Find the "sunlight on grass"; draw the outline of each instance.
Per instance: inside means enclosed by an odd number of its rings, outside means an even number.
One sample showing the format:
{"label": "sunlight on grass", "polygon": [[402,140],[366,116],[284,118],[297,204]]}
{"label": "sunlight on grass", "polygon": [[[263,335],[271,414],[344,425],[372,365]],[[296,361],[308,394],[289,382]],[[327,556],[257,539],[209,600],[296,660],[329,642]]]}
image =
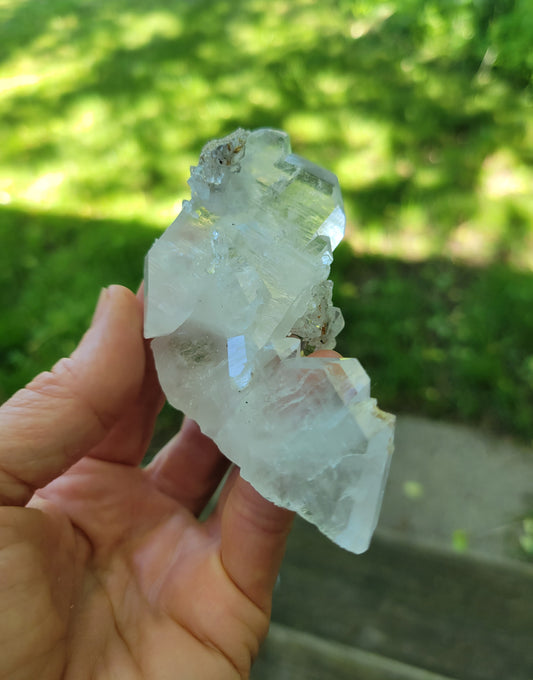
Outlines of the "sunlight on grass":
{"label": "sunlight on grass", "polygon": [[43,4],[31,11],[24,2],[9,2],[3,42],[13,47],[5,52],[0,90],[0,132],[5,140],[0,159],[1,203],[98,216],[141,217],[162,227],[188,192],[185,181],[204,141],[239,125],[284,127],[291,135],[295,151],[335,170],[344,189],[352,243],[358,252],[380,252],[413,258],[445,253],[468,261],[485,262],[501,257],[516,266],[533,268],[533,256],[527,254],[532,229],[519,227],[520,220],[533,221],[531,202],[533,135],[530,92],[512,93],[512,87],[497,74],[496,53],[503,54],[501,45],[482,42],[505,31],[498,23],[486,36],[480,33],[478,10],[469,1],[451,6],[443,2],[330,2],[253,0],[236,10],[230,3],[201,1],[193,5],[165,0],[147,6],[140,1],[82,4],[77,0],[64,0],[55,10]]}
{"label": "sunlight on grass", "polygon": [[376,182],[396,175],[391,150],[390,127],[376,120],[368,119],[358,119],[353,116],[344,133],[347,148],[339,157],[333,168],[338,176],[342,186],[349,190],[354,190],[371,185]]}
{"label": "sunlight on grass", "polygon": [[486,157],[483,164],[480,179],[480,192],[488,198],[502,198],[506,196],[531,196],[533,185],[533,168],[529,167],[522,163],[510,149],[500,149],[491,155]]}
{"label": "sunlight on grass", "polygon": [[60,187],[64,180],[65,176],[63,172],[49,172],[36,179],[28,188],[24,196],[28,201],[37,203],[54,202],[54,198],[58,195],[56,190]]}
{"label": "sunlight on grass", "polygon": [[353,39],[359,39],[366,35],[370,32],[378,29],[383,22],[395,13],[396,9],[392,4],[382,3],[369,5],[366,3],[359,3],[353,2],[352,15],[358,17],[355,21],[351,22],[349,29],[350,35]]}
{"label": "sunlight on grass", "polygon": [[117,44],[122,45],[128,49],[135,50],[147,45],[152,41],[161,38],[168,38],[175,39],[183,32],[183,24],[178,14],[167,11],[158,11],[154,11],[145,13],[141,16],[131,13],[121,13],[117,17],[113,11],[110,17],[115,18],[120,29],[117,36]]}
{"label": "sunlight on grass", "polygon": [[42,80],[42,76],[36,74],[26,73],[5,78],[0,78],[0,92],[8,92],[20,88],[38,84]]}
{"label": "sunlight on grass", "polygon": [[319,143],[330,135],[332,131],[332,122],[318,112],[297,112],[285,118],[285,128],[291,137],[292,144],[300,144]]}

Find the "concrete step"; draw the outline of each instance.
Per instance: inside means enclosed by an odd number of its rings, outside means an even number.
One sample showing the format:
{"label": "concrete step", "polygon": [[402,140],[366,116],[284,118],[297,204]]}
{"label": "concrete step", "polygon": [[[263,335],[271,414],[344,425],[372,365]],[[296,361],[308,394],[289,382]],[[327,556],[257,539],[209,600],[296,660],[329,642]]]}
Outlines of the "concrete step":
{"label": "concrete step", "polygon": [[327,640],[277,624],[272,624],[268,637],[252,670],[251,680],[455,680],[448,676],[443,676],[362,650]]}
{"label": "concrete step", "polygon": [[445,549],[452,549],[454,543],[468,552],[480,553],[488,556],[526,560],[528,556],[522,546],[527,518],[533,519],[533,448],[514,442],[509,438],[493,436],[476,428],[403,415],[398,417],[395,440],[395,449],[378,527],[396,532],[404,537]]}
{"label": "concrete step", "polygon": [[323,537],[315,528],[298,519],[291,537],[273,602],[273,622],[303,634],[365,652],[438,675],[459,680],[533,680],[533,566],[523,562],[488,558],[480,555],[460,554],[413,542],[383,531],[377,533],[369,551],[362,556],[355,556],[339,548]]}

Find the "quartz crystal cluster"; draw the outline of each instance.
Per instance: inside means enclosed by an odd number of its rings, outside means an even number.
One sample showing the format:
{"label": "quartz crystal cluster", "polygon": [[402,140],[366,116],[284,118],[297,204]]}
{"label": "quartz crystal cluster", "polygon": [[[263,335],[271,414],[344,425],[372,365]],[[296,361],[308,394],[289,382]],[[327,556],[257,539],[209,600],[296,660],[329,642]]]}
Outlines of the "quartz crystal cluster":
{"label": "quartz crystal cluster", "polygon": [[339,545],[358,554],[368,547],[377,520],[393,446],[394,417],[379,410],[370,395],[368,376],[357,360],[307,356],[316,349],[331,349],[344,323],[340,310],[332,306],[332,283],[328,279],[333,251],[344,235],[345,217],[340,189],[335,175],[292,153],[287,133],[265,128],[250,132],[239,129],[227,137],[207,143],[190,177],[191,201],[185,201],[180,215],[151,248],[146,259],[146,303],[145,336],[151,338],[159,379],[170,403],[197,421],[203,431],[214,440],[225,455],[241,468],[241,473],[264,497],[305,517]]}

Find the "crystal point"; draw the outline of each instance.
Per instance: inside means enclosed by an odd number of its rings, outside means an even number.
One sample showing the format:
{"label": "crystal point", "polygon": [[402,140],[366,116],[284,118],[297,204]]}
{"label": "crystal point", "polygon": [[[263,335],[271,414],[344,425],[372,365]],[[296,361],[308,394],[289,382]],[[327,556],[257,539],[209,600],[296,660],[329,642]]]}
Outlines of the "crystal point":
{"label": "crystal point", "polygon": [[344,548],[359,553],[367,549],[377,520],[393,446],[394,417],[379,410],[370,395],[370,380],[358,360],[305,356],[318,349],[332,349],[344,322],[340,310],[332,305],[332,283],[328,279],[333,251],[344,235],[345,218],[339,185],[334,174],[292,153],[287,133],[269,129],[250,131],[239,129],[225,138],[207,143],[189,180],[191,196],[174,222],[153,245],[146,258],[146,298],[145,335],[151,339],[160,382],[170,403],[196,420],[226,456],[240,467],[242,476],[270,501],[299,513]]}

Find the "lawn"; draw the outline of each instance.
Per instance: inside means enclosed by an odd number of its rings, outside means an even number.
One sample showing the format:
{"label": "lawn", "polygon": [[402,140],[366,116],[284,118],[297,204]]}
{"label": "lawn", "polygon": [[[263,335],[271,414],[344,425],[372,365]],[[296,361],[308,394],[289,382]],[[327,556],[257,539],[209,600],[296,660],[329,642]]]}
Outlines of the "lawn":
{"label": "lawn", "polygon": [[100,287],[116,281],[135,288],[141,279],[144,253],[188,195],[187,176],[204,142],[238,127],[274,126],[289,131],[295,151],[338,173],[346,204],[348,231],[333,268],[337,299],[348,323],[338,345],[344,353],[358,356],[372,376],[375,394],[385,409],[468,422],[530,442],[533,438],[533,19],[528,0],[502,2],[455,0],[392,0],[388,2],[314,0],[128,0],[0,0],[0,398],[4,398],[74,347],[91,314]]}

